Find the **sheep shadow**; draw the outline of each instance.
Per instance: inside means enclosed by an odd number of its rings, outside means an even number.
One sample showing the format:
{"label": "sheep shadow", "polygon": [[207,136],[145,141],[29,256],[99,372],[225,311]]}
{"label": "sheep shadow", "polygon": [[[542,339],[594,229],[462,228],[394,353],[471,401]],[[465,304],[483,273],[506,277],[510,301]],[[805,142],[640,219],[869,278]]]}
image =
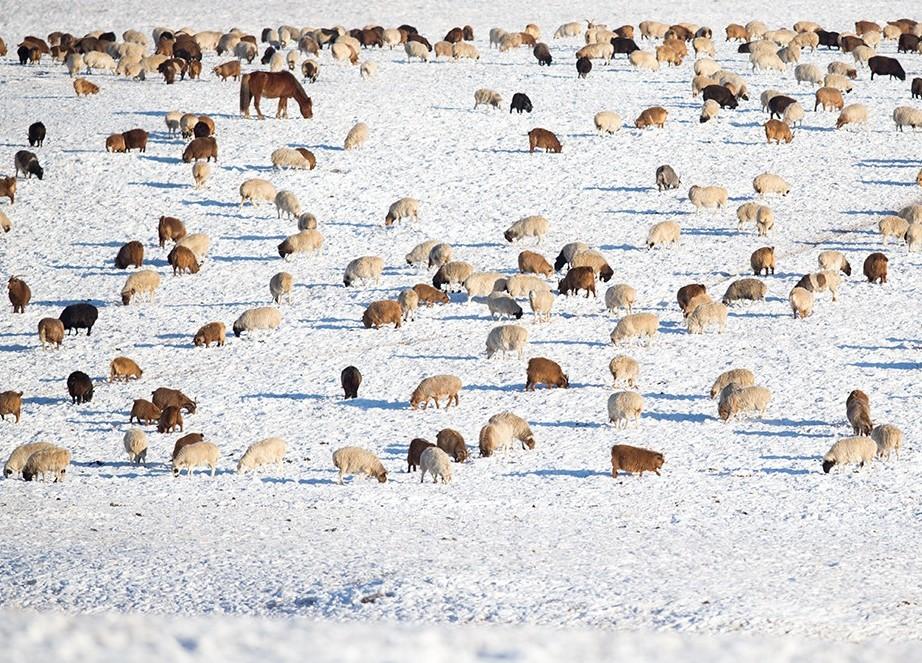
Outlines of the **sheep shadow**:
{"label": "sheep shadow", "polygon": [[615,186],[609,187],[593,186],[583,187],[583,191],[599,191],[611,193],[614,192],[628,192],[645,193],[654,190],[653,187],[639,186]]}
{"label": "sheep shadow", "polygon": [[469,355],[460,355],[456,356],[444,355],[427,355],[423,354],[417,355],[411,355],[403,354],[401,355],[394,355],[395,358],[400,358],[426,360],[449,361],[471,361],[478,360],[479,356]]}
{"label": "sheep shadow", "polygon": [[557,428],[590,428],[595,429],[604,428],[608,428],[608,425],[603,423],[591,421],[581,421],[557,420],[555,421],[532,421],[531,423],[535,426]]}
{"label": "sheep shadow", "polygon": [[45,397],[37,396],[32,397],[27,397],[22,400],[27,404],[44,405],[53,405],[58,404],[62,402],[62,398]]}
{"label": "sheep shadow", "polygon": [[[233,208],[242,209],[239,204],[239,203],[214,200],[213,199],[195,200],[183,199],[180,204],[187,205],[197,205],[207,207],[212,207]],[[236,215],[240,218],[251,218],[240,215]],[[273,206],[267,205],[266,208],[271,210]]]}
{"label": "sheep shadow", "polygon": [[821,433],[811,433],[791,431],[786,431],[780,432],[772,430],[736,430],[735,434],[744,436],[765,437],[770,437],[774,438],[781,437],[788,438],[797,437],[804,438],[827,439],[831,436],[827,434]]}
{"label": "sheep shadow", "polygon": [[32,346],[28,346],[19,344],[15,344],[11,345],[0,345],[0,352],[16,352],[14,353],[24,352],[32,349]]}
{"label": "sheep shadow", "polygon": [[656,394],[649,394],[650,398],[662,400],[692,401],[697,400],[711,400],[704,395],[694,394],[678,394],[658,393]]}
{"label": "sheep shadow", "polygon": [[362,409],[383,409],[392,410],[409,409],[409,401],[391,401],[360,398],[339,401],[342,405]]}
{"label": "sheep shadow", "polygon": [[261,392],[263,393],[245,394],[241,396],[242,400],[268,399],[291,400],[328,400],[330,397],[319,394],[295,393],[275,393]]}
{"label": "sheep shadow", "polygon": [[759,456],[760,460],[768,460],[791,461],[812,461],[816,460],[816,456],[801,456],[779,455],[763,455]]}
{"label": "sheep shadow", "polygon": [[266,256],[213,256],[211,259],[216,262],[259,262],[271,260],[273,258]]}
{"label": "sheep shadow", "polygon": [[783,474],[795,476],[811,474],[814,473],[809,470],[804,469],[782,468],[784,467],[774,468],[770,467],[768,468],[759,468],[758,471],[765,474]]}
{"label": "sheep shadow", "polygon": [[186,188],[190,185],[168,182],[129,182],[128,185],[143,186],[147,186],[159,189],[177,189]]}
{"label": "sheep shadow", "polygon": [[903,362],[854,362],[849,365],[862,368],[870,368],[896,370],[917,370],[922,368],[922,363],[907,361]]}
{"label": "sheep shadow", "polygon": [[515,385],[465,385],[464,389],[472,391],[488,391],[507,392],[522,391],[522,387],[517,384]]}
{"label": "sheep shadow", "polygon": [[610,472],[603,472],[594,470],[582,469],[542,469],[538,470],[534,470],[518,472],[509,472],[502,476],[521,478],[532,476],[543,477],[565,477],[583,479],[593,477],[611,477]]}
{"label": "sheep shadow", "polygon": [[779,418],[775,419],[761,419],[760,422],[765,425],[789,428],[792,428],[808,426],[834,426],[831,423],[819,420],[796,420],[785,418]]}
{"label": "sheep shadow", "polygon": [[862,180],[862,184],[869,185],[899,186],[910,187],[915,187],[918,185],[913,181],[905,181],[883,180]]}
{"label": "sheep shadow", "polygon": [[181,159],[177,158],[164,157],[151,155],[147,155],[146,153],[139,156],[143,160],[154,161],[154,162],[173,165],[181,163]]}
{"label": "sheep shadow", "polygon": [[659,421],[684,422],[702,423],[716,419],[712,416],[698,413],[684,413],[650,412],[644,412],[641,418],[648,418]]}

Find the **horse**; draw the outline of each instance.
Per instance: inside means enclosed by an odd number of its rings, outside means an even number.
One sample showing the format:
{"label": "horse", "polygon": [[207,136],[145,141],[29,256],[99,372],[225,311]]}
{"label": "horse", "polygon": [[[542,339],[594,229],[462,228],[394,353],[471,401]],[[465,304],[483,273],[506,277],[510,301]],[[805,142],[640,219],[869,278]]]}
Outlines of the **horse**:
{"label": "horse", "polygon": [[261,97],[276,98],[280,100],[275,118],[288,117],[287,104],[288,98],[293,97],[298,102],[302,116],[308,119],[312,117],[312,104],[311,100],[295,77],[289,71],[274,72],[257,71],[241,76],[240,93],[240,110],[243,115],[248,118],[251,98],[259,119],[264,119],[259,106]]}

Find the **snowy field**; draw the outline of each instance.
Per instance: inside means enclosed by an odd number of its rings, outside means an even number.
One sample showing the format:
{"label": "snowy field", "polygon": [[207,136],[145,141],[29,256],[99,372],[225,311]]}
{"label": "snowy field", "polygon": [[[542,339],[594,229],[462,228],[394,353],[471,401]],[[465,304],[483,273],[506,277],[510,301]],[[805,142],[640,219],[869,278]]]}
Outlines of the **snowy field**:
{"label": "snowy field", "polygon": [[[0,61],[0,162],[6,175],[32,121],[43,120],[49,137],[37,152],[45,178],[19,181],[15,206],[0,202],[14,229],[0,238],[0,273],[22,275],[34,297],[25,315],[0,314],[0,389],[25,392],[22,422],[0,421],[0,457],[22,442],[48,439],[73,451],[66,484],[0,480],[0,634],[7,652],[42,652],[67,661],[116,645],[104,634],[120,626],[147,634],[132,655],[181,661],[258,657],[267,642],[319,651],[320,660],[369,660],[354,638],[380,644],[379,659],[406,660],[406,647],[433,660],[562,659],[552,626],[590,660],[613,654],[735,661],[741,656],[907,659],[922,633],[922,503],[918,372],[922,255],[879,238],[877,220],[919,199],[920,133],[894,131],[893,107],[912,104],[908,80],[922,74],[922,55],[900,54],[907,81],[874,80],[862,69],[847,102],[868,104],[873,114],[867,129],[835,130],[836,113],[809,112],[790,145],[765,145],[758,94],[774,87],[813,109],[813,88],[787,73],[751,73],[748,57],[722,39],[724,25],[758,17],[774,28],[809,19],[844,33],[860,18],[882,22],[913,15],[914,3],[653,2],[619,16],[585,1],[528,3],[318,2],[297,16],[282,2],[189,3],[167,13],[160,4],[15,2],[0,27],[11,53]],[[322,51],[319,81],[305,86],[313,101],[314,119],[248,120],[238,114],[238,85],[209,73],[223,59],[206,53],[202,79],[166,86],[158,75],[142,83],[95,73],[100,95],[78,100],[62,65],[19,66],[14,50],[24,34],[155,27],[258,31],[266,25],[397,25],[406,21],[435,43],[454,25],[473,24],[480,61],[407,63],[403,49],[362,51],[381,68],[372,81]],[[535,324],[525,300],[526,358],[485,358],[485,338],[494,325],[485,306],[454,293],[451,304],[423,310],[401,329],[364,330],[363,308],[433,276],[405,264],[404,255],[425,238],[445,241],[478,269],[514,273],[519,250],[538,250],[552,262],[564,243],[581,240],[604,252],[619,281],[638,289],[638,310],[661,316],[656,344],[613,346],[608,338],[618,319],[597,299],[556,297],[552,322]],[[557,24],[590,18],[616,26],[648,19],[712,26],[720,65],[745,77],[751,100],[700,125],[701,100],[690,97],[693,60],[655,73],[638,73],[621,57],[578,81],[573,56],[583,37],[551,40]],[[151,445],[146,468],[130,465],[121,444],[132,402],[161,386],[179,388],[199,402],[184,430],[204,433],[223,453],[217,477],[172,478],[168,459],[176,438],[146,426]],[[725,334],[687,335],[674,293],[686,283],[703,282],[715,297],[748,269],[751,251],[775,245],[778,265],[765,302],[733,306]],[[901,459],[822,474],[821,457],[836,439],[850,434],[844,401],[853,388],[869,393],[874,423],[895,423],[905,434]],[[251,176],[295,192],[326,238],[323,254],[282,262],[275,246],[298,229],[269,206],[238,208],[238,186]],[[205,350],[190,343],[200,325],[270,303],[268,279],[279,270],[294,274],[296,285],[280,329]],[[473,454],[446,486],[405,473],[407,443],[449,427],[460,430]],[[209,114],[216,121],[220,160],[205,189],[194,190],[182,139],[168,136],[162,117],[171,110]],[[812,318],[793,320],[786,295],[824,248],[844,251],[854,268],[834,303],[821,293]],[[722,423],[707,390],[720,371],[748,366],[774,395],[766,416]],[[622,352],[640,361],[644,416],[625,431],[606,423],[610,358]],[[156,237],[159,216],[172,215],[213,239],[200,274],[174,278]],[[120,305],[125,273],[111,265],[119,245],[139,239],[163,281],[155,304]],[[754,197],[752,178],[768,170],[791,182],[790,196],[765,200],[775,210],[776,228],[768,240],[737,226],[735,208]],[[491,415],[509,409],[531,422],[537,448],[478,458],[477,433]],[[92,336],[67,337],[60,352],[42,352],[35,331],[38,320],[85,299],[101,309]],[[387,484],[355,479],[336,486],[331,451],[348,444],[374,449],[390,472]],[[464,382],[458,409],[412,411],[408,397],[422,377],[453,372]],[[520,30],[530,21],[539,24],[555,64],[539,68],[528,47],[501,54],[488,46],[490,27]],[[288,440],[288,461],[282,469],[240,477],[232,471],[246,446],[268,435]],[[618,442],[663,452],[662,475],[610,477],[609,448]],[[524,391],[526,359],[550,357],[569,374],[570,390]],[[382,255],[385,275],[378,286],[344,289],[341,274],[351,258]],[[545,215],[552,226],[542,245],[505,243],[502,230],[529,213]],[[106,154],[105,136],[138,126],[152,133],[146,154]],[[685,194],[691,184],[726,186],[729,208],[696,214]],[[313,150],[317,169],[273,172],[269,154],[285,145]],[[648,251],[643,243],[650,225],[669,218],[683,227],[679,248]],[[421,200],[421,220],[384,229],[387,205],[405,195]],[[64,381],[74,369],[87,372],[97,385],[91,404],[71,406]],[[865,255],[882,249],[889,258],[890,282],[872,286],[860,276]],[[109,361],[127,354],[145,369],[141,381],[107,384]],[[527,131],[538,126],[556,132],[563,154],[528,154]],[[663,130],[636,131],[632,119],[652,104],[670,111]],[[339,371],[352,363],[365,375],[357,400],[343,401]],[[627,126],[614,136],[598,136],[592,116],[603,109],[618,112]],[[656,192],[654,170],[671,163],[684,182],[678,191]],[[370,140],[356,152],[341,149],[346,132],[358,120],[369,124]],[[484,86],[503,94],[502,110],[473,109],[473,91]],[[114,615],[71,617],[47,612],[197,614],[196,620]],[[508,100],[519,90],[532,98],[533,114],[508,114]],[[801,57],[822,67],[851,56],[824,49]],[[517,625],[472,632],[470,624]],[[896,56],[892,40],[877,51]]]}

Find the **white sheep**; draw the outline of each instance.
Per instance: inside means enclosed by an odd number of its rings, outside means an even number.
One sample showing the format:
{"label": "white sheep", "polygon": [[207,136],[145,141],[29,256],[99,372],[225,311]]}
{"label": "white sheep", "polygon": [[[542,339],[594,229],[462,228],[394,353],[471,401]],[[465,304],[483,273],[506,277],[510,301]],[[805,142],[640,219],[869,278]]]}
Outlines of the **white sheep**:
{"label": "white sheep", "polygon": [[499,47],[503,39],[508,33],[502,28],[495,27],[490,29],[489,34],[489,38],[490,48]]}
{"label": "white sheep", "polygon": [[851,273],[851,267],[848,261],[841,252],[832,250],[828,250],[821,252],[818,256],[818,261],[819,267],[823,270],[840,271],[849,276]]}
{"label": "white sheep", "polygon": [[505,292],[493,291],[487,297],[487,306],[492,318],[500,318],[507,317],[516,319],[520,319],[523,315],[523,311],[520,305],[510,296]]}
{"label": "white sheep", "polygon": [[147,436],[143,430],[139,428],[131,428],[125,434],[123,438],[123,444],[126,452],[128,453],[130,461],[137,464],[146,464],[146,456],[148,448],[148,440]]}
{"label": "white sheep", "polygon": [[769,101],[776,96],[782,95],[783,93],[777,90],[773,89],[767,89],[761,93],[760,98],[761,106],[763,112],[767,112],[769,108]]}
{"label": "white sheep", "polygon": [[357,62],[359,46],[357,40],[353,41],[351,37],[340,36],[330,48],[330,52],[334,60],[341,62],[349,62],[353,64]]}
{"label": "white sheep", "polygon": [[301,210],[301,205],[295,193],[288,190],[281,190],[276,194],[275,203],[277,210],[277,217],[282,218],[283,212],[287,218],[296,218],[300,216]]}
{"label": "white sheep", "polygon": [[210,246],[210,238],[207,234],[201,233],[191,233],[179,239],[176,243],[177,246],[183,246],[190,250],[195,256],[200,263],[207,254]]}
{"label": "white sheep", "polygon": [[272,72],[279,72],[284,70],[287,66],[284,54],[277,50],[271,57],[269,63],[269,70]]}
{"label": "white sheep", "polygon": [[530,307],[534,314],[538,322],[547,322],[550,320],[554,297],[550,291],[545,291],[531,290],[528,294]]}
{"label": "white sheep", "polygon": [[660,67],[660,63],[657,59],[655,54],[647,51],[639,50],[635,50],[629,54],[628,59],[633,66],[640,71],[658,71]]}
{"label": "white sheep", "polygon": [[620,320],[610,335],[611,343],[616,344],[629,338],[644,337],[648,338],[648,343],[652,341],[657,332],[659,323],[659,318],[655,314],[649,313],[628,314]]}
{"label": "white sheep", "polygon": [[290,71],[296,70],[298,66],[299,54],[297,50],[291,50],[286,54],[285,58],[287,66]]}
{"label": "white sheep", "polygon": [[618,132],[622,126],[622,118],[617,113],[610,111],[604,111],[597,113],[594,117],[594,122],[596,129],[600,134],[604,133],[611,134]]}
{"label": "white sheep", "polygon": [[438,269],[444,265],[452,261],[453,255],[453,248],[448,243],[436,243],[431,248],[428,254],[428,267]]}
{"label": "white sheep", "polygon": [[874,427],[869,435],[875,442],[877,446],[877,456],[884,459],[889,460],[890,454],[894,452],[898,461],[902,444],[902,431],[897,427],[891,424],[881,424]]}
{"label": "white sheep", "polygon": [[750,58],[752,62],[752,68],[753,72],[760,71],[773,71],[784,72],[786,69],[786,64],[780,59],[776,53],[762,52],[764,53],[751,53]]}
{"label": "white sheep", "polygon": [[780,59],[787,64],[795,64],[799,63],[801,56],[801,47],[797,44],[789,44],[778,51],[777,53]]}
{"label": "white sheep", "polygon": [[273,151],[271,155],[271,160],[272,164],[275,169],[294,169],[311,170],[311,163],[302,153],[295,149],[286,147],[282,147]]}
{"label": "white sheep", "polygon": [[170,111],[165,114],[165,124],[168,130],[168,135],[174,135],[180,130],[180,120],[183,115],[182,111]]}
{"label": "white sheep", "polygon": [[468,59],[479,60],[480,56],[479,52],[474,45],[466,42],[457,42],[452,45],[452,57],[454,60],[463,59]]}
{"label": "white sheep", "polygon": [[55,482],[64,482],[66,471],[71,459],[71,454],[68,450],[54,446],[50,448],[40,449],[29,455],[22,469],[23,480],[30,481],[40,476],[43,481],[48,473],[53,474]]}
{"label": "white sheep", "polygon": [[304,230],[287,237],[278,247],[278,251],[281,257],[287,261],[291,255],[300,253],[309,254],[313,254],[319,252],[323,246],[324,238],[322,234],[316,230]]}
{"label": "white sheep", "polygon": [[637,290],[628,284],[621,283],[609,286],[605,294],[605,303],[606,307],[611,314],[621,308],[625,308],[629,315],[632,311],[632,307],[636,302]]}
{"label": "white sheep", "polygon": [[520,360],[522,359],[525,345],[528,339],[528,333],[526,329],[517,325],[500,325],[492,329],[488,335],[486,342],[486,354],[488,359],[499,351],[505,356],[507,352],[515,352]]}
{"label": "white sheep", "polygon": [[472,301],[474,297],[485,297],[498,290],[504,290],[506,286],[506,276],[498,272],[474,272],[464,281],[463,286],[468,296],[468,301]]}
{"label": "white sheep", "polygon": [[460,289],[467,278],[474,273],[474,267],[470,263],[463,261],[450,261],[441,266],[433,277],[433,285],[438,289],[445,289],[449,291],[456,291]]}
{"label": "white sheep", "polygon": [[759,223],[759,218],[761,213],[763,220],[770,214],[773,218],[773,213],[769,207],[753,202],[749,202],[741,205],[737,208],[738,230],[743,228],[746,223]]}
{"label": "white sheep", "polygon": [[609,364],[609,368],[613,381],[613,388],[618,388],[619,382],[624,381],[630,388],[636,388],[639,375],[639,363],[632,358],[626,355],[618,355],[611,360]]}
{"label": "white sheep", "polygon": [[537,240],[536,244],[540,244],[542,239],[547,233],[549,229],[549,222],[545,217],[537,215],[533,215],[522,218],[515,222],[504,231],[505,240],[511,243],[519,239],[526,237],[535,237]]}
{"label": "white sheep", "polygon": [[883,240],[883,244],[887,244],[891,236],[898,239],[903,239],[909,228],[909,222],[905,219],[899,216],[885,216],[878,222],[878,228]]}
{"label": "white sheep", "polygon": [[702,187],[695,185],[689,188],[688,197],[695,207],[697,211],[703,208],[707,209],[722,208],[726,206],[728,201],[728,193],[725,188],[717,186],[708,186]]}
{"label": "white sheep", "polygon": [[512,297],[519,298],[523,298],[528,297],[530,292],[534,291],[543,292],[549,292],[550,288],[547,283],[535,276],[528,274],[515,274],[506,278],[505,283],[505,289]]}
{"label": "white sheep", "polygon": [[819,86],[823,86],[824,80],[824,74],[817,65],[810,63],[796,65],[794,72],[798,85],[802,82],[807,82]]}
{"label": "white sheep", "polygon": [[281,468],[287,448],[287,443],[283,439],[276,437],[270,437],[256,442],[249,446],[237,465],[237,472],[241,474],[265,465],[277,464]]}
{"label": "white sheep", "polygon": [[207,467],[211,470],[210,475],[214,477],[220,453],[218,447],[212,443],[203,441],[183,446],[172,459],[171,466],[174,477],[178,477],[184,468],[187,472],[187,476],[191,476],[196,467]]}
{"label": "white sheep", "polygon": [[390,50],[401,43],[401,35],[399,30],[395,29],[385,29],[383,32],[383,42]]}
{"label": "white sheep", "polygon": [[800,103],[795,101],[786,107],[782,116],[782,121],[790,127],[793,127],[798,124],[802,125],[805,117],[805,113],[804,109]]}
{"label": "white sheep", "polygon": [[605,64],[609,64],[613,56],[613,45],[609,42],[603,42],[601,43],[591,43],[584,46],[576,52],[576,59],[584,57],[594,60],[602,60]]}
{"label": "white sheep", "polygon": [[384,266],[384,259],[378,256],[364,256],[351,260],[344,271],[343,282],[346,287],[350,287],[360,282],[365,285],[369,282],[373,282],[377,285],[380,281]]}
{"label": "white sheep", "polygon": [[159,287],[161,282],[161,278],[157,272],[147,269],[132,272],[127,278],[121,292],[121,296],[123,304],[128,305],[135,296],[141,295],[145,295],[149,302],[154,300],[156,291]]}
{"label": "white sheep", "polygon": [[23,468],[31,455],[39,451],[56,448],[54,444],[48,442],[40,441],[39,442],[27,443],[15,447],[5,464],[3,470],[3,477],[8,478],[20,474]]}
{"label": "white sheep", "polygon": [[719,418],[726,421],[741,413],[757,412],[763,417],[772,397],[771,393],[767,388],[759,386],[750,386],[742,387],[732,382],[721,389],[718,407]]}
{"label": "white sheep", "polygon": [[694,73],[698,76],[702,76],[712,78],[721,69],[719,64],[711,58],[701,58],[696,61],[694,65]]}
{"label": "white sheep", "polygon": [[68,71],[69,75],[73,78],[79,75],[85,67],[85,63],[81,54],[74,51],[71,51],[67,56],[65,60],[65,65]]}
{"label": "white sheep", "polygon": [[405,51],[407,55],[407,62],[409,63],[412,58],[417,58],[423,62],[428,62],[429,56],[429,52],[424,44],[414,41],[407,41],[404,45]]}
{"label": "white sheep", "polygon": [[87,73],[92,73],[93,69],[103,70],[115,74],[117,66],[115,61],[111,56],[106,53],[95,51],[90,51],[83,54],[83,60],[86,67]]}
{"label": "white sheep", "polygon": [[241,198],[240,205],[240,209],[247,200],[255,206],[257,201],[262,202],[274,203],[277,191],[274,186],[266,180],[258,178],[252,178],[244,181],[239,188],[239,193]]}
{"label": "white sheep", "polygon": [[761,196],[771,193],[779,194],[785,197],[790,191],[790,185],[780,176],[767,172],[756,176],[753,180],[753,185],[755,192]]}
{"label": "white sheep", "polygon": [[399,293],[397,300],[401,307],[403,314],[403,318],[405,321],[409,319],[415,319],[415,313],[418,308],[419,302],[419,297],[416,291],[411,288],[407,288]]}
{"label": "white sheep", "polygon": [[554,33],[553,37],[554,39],[578,36],[582,31],[583,23],[578,21],[571,22],[565,23],[559,26]]}
{"label": "white sheep", "polygon": [[897,129],[902,132],[904,128],[908,126],[913,129],[922,127],[922,109],[906,106],[898,106],[894,111],[892,116]]}
{"label": "white sheep", "polygon": [[339,470],[338,483],[342,486],[344,475],[360,474],[364,476],[374,476],[381,484],[387,481],[387,473],[382,463],[373,452],[359,447],[347,446],[336,450],[333,454],[334,466]]}
{"label": "white sheep", "polygon": [[211,174],[212,170],[211,165],[207,162],[197,161],[193,163],[192,169],[192,173],[195,184],[195,188],[202,188],[206,183]]}
{"label": "white sheep", "polygon": [[459,393],[462,388],[462,381],[456,376],[448,374],[441,374],[423,378],[411,395],[410,402],[412,409],[416,409],[421,405],[423,410],[427,408],[430,400],[434,401],[437,409],[440,409],[440,399],[447,398],[446,409],[454,402],[455,406],[459,406]]}
{"label": "white sheep", "polygon": [[704,102],[699,118],[699,123],[705,123],[717,117],[720,110],[720,105],[714,99],[709,99]]}
{"label": "white sheep", "polygon": [[502,96],[497,92],[487,88],[481,88],[476,90],[474,94],[475,104],[474,108],[476,109],[480,104],[492,106],[495,109],[499,109],[502,102]]}
{"label": "white sheep", "polygon": [[700,37],[696,37],[692,40],[692,44],[696,57],[705,56],[716,57],[716,51],[712,39],[702,36]]}
{"label": "white sheep", "polygon": [[916,224],[914,223],[909,226],[904,238],[907,244],[907,248],[909,252],[914,252],[922,250],[922,224]]}
{"label": "white sheep", "polygon": [[422,453],[420,457],[421,483],[425,480],[427,473],[432,476],[433,483],[437,483],[441,479],[442,483],[450,483],[452,479],[451,459],[445,451],[436,446],[427,448]]}
{"label": "white sheep", "polygon": [[233,324],[233,330],[236,337],[239,337],[244,331],[251,332],[258,330],[267,330],[276,329],[281,323],[282,319],[282,315],[277,309],[270,307],[258,307],[244,311]]}
{"label": "white sheep", "polygon": [[612,394],[608,400],[608,412],[609,422],[614,423],[616,428],[626,428],[631,420],[639,420],[642,412],[644,403],[643,398],[639,393],[632,391],[623,391]]}
{"label": "white sheep", "polygon": [[832,88],[838,90],[843,93],[847,93],[853,90],[854,84],[847,76],[836,73],[827,73],[824,78],[824,87]]}
{"label": "white sheep", "polygon": [[361,147],[367,140],[369,130],[367,125],[363,122],[359,122],[351,128],[346,137],[344,143],[344,150],[351,150]]}
{"label": "white sheep", "polygon": [[869,59],[875,56],[876,54],[875,50],[869,45],[859,45],[852,51],[852,55],[856,63],[867,67]]}
{"label": "white sheep", "polygon": [[869,110],[866,105],[857,103],[847,105],[843,108],[837,119],[836,126],[837,129],[847,125],[867,125],[869,118]]}
{"label": "white sheep", "polygon": [[411,219],[418,222],[419,210],[419,201],[410,197],[405,197],[396,201],[390,205],[385,220],[385,226],[391,226],[395,223],[405,218]]}
{"label": "white sheep", "polygon": [[12,229],[12,223],[6,214],[0,211],[0,232],[9,233]]}
{"label": "white sheep", "polygon": [[750,369],[740,368],[731,369],[720,374],[715,380],[710,389],[710,398],[714,399],[722,392],[724,388],[731,384],[735,384],[739,387],[747,387],[755,384],[755,378],[754,374]]}
{"label": "white sheep", "polygon": [[658,245],[669,244],[678,245],[680,241],[681,229],[677,222],[669,220],[660,222],[653,225],[650,229],[647,236],[646,243],[647,247],[651,249]]}
{"label": "white sheep", "polygon": [[364,61],[360,67],[360,75],[362,79],[367,80],[372,78],[376,76],[378,71],[378,64],[373,61]]}
{"label": "white sheep", "polygon": [[533,449],[536,443],[532,430],[525,420],[512,412],[506,411],[492,416],[485,427],[481,429],[479,437],[480,452],[482,456],[490,456],[496,451],[511,449],[514,439],[521,443],[523,449]]}
{"label": "white sheep", "polygon": [[289,305],[291,302],[291,295],[293,287],[293,276],[287,272],[278,272],[270,280],[269,285],[270,293],[274,302],[279,305],[283,296],[285,296]]}
{"label": "white sheep", "polygon": [[793,313],[795,319],[799,318],[803,319],[813,314],[814,296],[812,292],[802,287],[794,287],[789,295],[789,300]]}
{"label": "white sheep", "polygon": [[861,467],[872,461],[878,452],[878,447],[874,440],[865,436],[856,436],[838,439],[824,456],[822,465],[824,473],[828,473],[834,466],[839,465],[857,464]]}
{"label": "white sheep", "polygon": [[428,261],[430,253],[435,245],[439,243],[437,240],[427,240],[417,245],[405,256],[406,264],[414,266],[420,266]]}

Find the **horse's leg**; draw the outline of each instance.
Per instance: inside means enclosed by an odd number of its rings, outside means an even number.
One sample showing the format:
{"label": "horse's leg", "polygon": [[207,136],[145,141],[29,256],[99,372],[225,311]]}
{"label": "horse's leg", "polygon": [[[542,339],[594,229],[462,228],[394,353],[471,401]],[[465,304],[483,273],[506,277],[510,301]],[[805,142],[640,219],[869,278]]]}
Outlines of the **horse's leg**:
{"label": "horse's leg", "polygon": [[277,118],[287,117],[287,97],[283,95],[279,97],[279,101],[278,106],[276,117]]}
{"label": "horse's leg", "polygon": [[254,92],[253,97],[253,104],[259,119],[265,119],[261,112],[259,104],[260,104],[261,94],[258,92]]}

